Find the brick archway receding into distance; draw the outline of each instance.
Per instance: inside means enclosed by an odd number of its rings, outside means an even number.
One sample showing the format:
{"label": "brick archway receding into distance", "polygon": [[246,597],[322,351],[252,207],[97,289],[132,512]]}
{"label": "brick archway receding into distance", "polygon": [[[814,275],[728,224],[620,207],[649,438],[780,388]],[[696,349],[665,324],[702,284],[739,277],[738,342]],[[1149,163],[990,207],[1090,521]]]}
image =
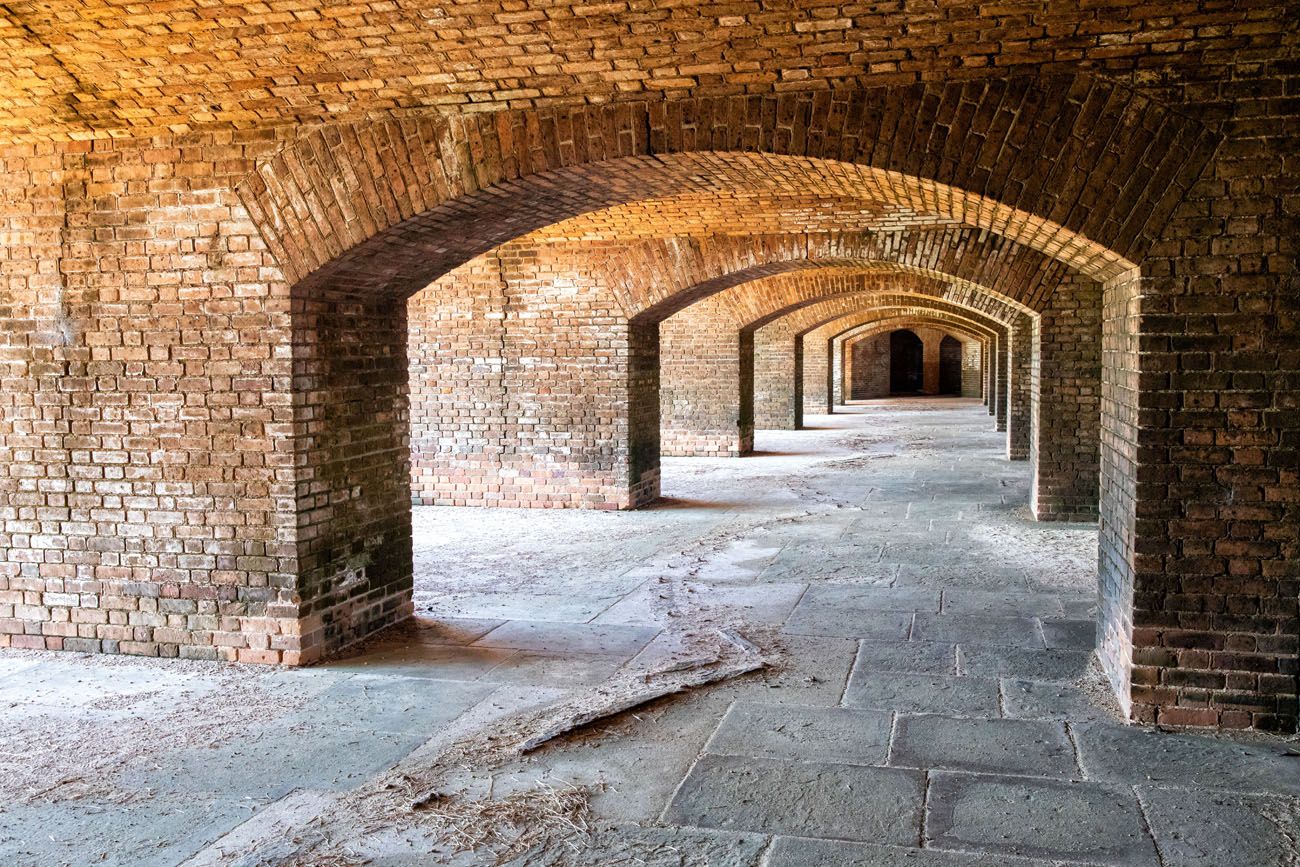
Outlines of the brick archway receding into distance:
{"label": "brick archway receding into distance", "polygon": [[[407,484],[401,432],[405,421],[404,317],[398,303],[436,278],[538,228],[649,198],[699,193],[745,197],[794,189],[859,202],[870,233],[952,223],[1012,240],[1062,262],[1107,288],[1094,307],[1104,310],[1103,451],[1101,655],[1121,700],[1143,719],[1192,707],[1248,707],[1262,719],[1294,723],[1294,684],[1289,712],[1276,687],[1250,672],[1287,672],[1295,647],[1267,640],[1294,626],[1295,616],[1272,603],[1284,580],[1268,575],[1252,599],[1261,614],[1252,621],[1202,615],[1204,594],[1159,574],[1160,559],[1142,553],[1172,531],[1152,527],[1152,485],[1138,482],[1144,444],[1161,435],[1143,413],[1139,326],[1144,313],[1139,288],[1159,275],[1142,271],[1171,213],[1200,177],[1219,140],[1197,122],[1113,83],[1083,75],[1051,75],[771,96],[723,97],[458,116],[413,112],[315,128],[260,165],[238,185],[239,198],[292,291],[292,432],[284,436],[296,494],[273,508],[295,512],[283,541],[293,573],[270,576],[294,596],[240,615],[238,624],[286,661],[308,661],[405,616],[410,594],[410,520],[386,505]],[[1249,667],[1233,668],[1233,660],[1180,654],[1182,640],[1251,649]],[[623,328],[610,359],[630,359],[643,335]],[[1175,669],[1207,674],[1196,695],[1163,676]],[[1214,531],[1179,524],[1176,537],[1192,549]],[[649,379],[654,371],[625,363],[619,377]],[[587,481],[595,497],[604,496],[599,472]]]}
{"label": "brick archway receding into distance", "polygon": [[[858,200],[870,215],[868,232],[951,223],[1005,237],[1070,265],[1120,298],[1134,298],[1143,254],[1211,156],[1218,140],[1199,124],[1114,84],[1079,75],[920,85],[848,92],[644,103],[449,118],[409,115],[317,128],[265,162],[239,185],[240,198],[293,289],[295,322],[298,440],[299,617],[308,623],[304,659],[357,639],[410,610],[410,521],[391,505],[407,481],[400,429],[405,420],[401,301],[459,265],[538,228],[630,202],[691,192],[722,195],[788,192]],[[1103,507],[1103,550],[1103,585],[1115,602],[1102,610],[1102,655],[1122,700],[1128,700],[1132,626],[1131,500],[1116,496]],[[657,458],[631,436],[648,419],[624,419],[624,446],[611,456],[636,502],[640,490],[657,489]],[[650,329],[625,329],[628,388],[648,387],[657,372],[635,358],[653,358]],[[1127,451],[1103,465],[1121,476],[1104,494],[1126,488],[1133,458]],[[389,429],[359,441],[351,422],[385,420]],[[598,498],[609,496],[599,471],[576,484]],[[1132,434],[1132,412],[1113,412],[1121,434]],[[360,332],[389,352],[357,345]]]}

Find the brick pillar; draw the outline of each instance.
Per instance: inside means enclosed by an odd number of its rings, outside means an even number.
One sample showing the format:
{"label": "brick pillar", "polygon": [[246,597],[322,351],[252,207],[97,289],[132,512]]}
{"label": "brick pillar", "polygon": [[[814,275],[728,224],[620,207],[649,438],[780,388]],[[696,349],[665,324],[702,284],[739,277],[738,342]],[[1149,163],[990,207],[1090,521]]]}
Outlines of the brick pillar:
{"label": "brick pillar", "polygon": [[361,301],[317,288],[307,298],[295,299],[293,313],[294,369],[297,419],[295,426],[296,487],[300,656],[285,661],[312,661],[410,615],[413,578],[410,496],[410,454],[407,382],[407,322],[405,302],[391,299]]}
{"label": "brick pillar", "polygon": [[923,376],[922,393],[934,396],[940,392],[940,345],[944,335],[942,331],[929,328],[912,328],[911,330],[922,340],[923,357],[922,370]]}
{"label": "brick pillar", "polygon": [[972,339],[962,341],[962,363],[961,396],[971,398],[979,398],[983,396],[982,379],[982,364],[983,354],[981,341]]}
{"label": "brick pillar", "polygon": [[661,453],[678,456],[739,456],[753,451],[753,344],[751,335],[742,335],[729,317],[721,317],[707,300],[679,311],[660,323],[660,371]]}
{"label": "brick pillar", "polygon": [[754,424],[757,429],[771,429],[794,430],[802,426],[802,384],[801,343],[782,320],[760,327],[754,334]]}
{"label": "brick pillar", "polygon": [[1103,288],[1101,428],[1101,508],[1099,518],[1098,656],[1125,713],[1131,713],[1132,700],[1134,559],[1137,498],[1139,351],[1140,310],[1137,295],[1138,275],[1132,274],[1123,279],[1110,281]]}
{"label": "brick pillar", "polygon": [[658,497],[659,420],[657,327],[634,325],[610,310],[601,285],[580,286],[588,275],[567,273],[560,284],[552,271],[537,266],[535,252],[506,245],[499,253],[477,258],[441,278],[412,300],[411,376],[413,393],[413,460],[416,503],[525,507],[634,508]]}
{"label": "brick pillar", "polygon": [[1096,520],[1098,508],[1100,444],[1101,284],[1078,277],[1061,285],[1050,295],[1033,328],[1034,379],[1030,460],[1032,469],[1031,507],[1039,520]]}
{"label": "brick pillar", "polygon": [[996,397],[994,411],[996,430],[1005,433],[1008,429],[1008,422],[1010,398],[1009,394],[1011,365],[1010,348],[1008,338],[1010,327],[1004,332],[998,335],[994,376],[994,390]]}
{"label": "brick pillar", "polygon": [[857,339],[850,344],[853,371],[852,392],[854,399],[860,400],[887,397],[890,391],[890,331],[884,331]]}
{"label": "brick pillar", "polygon": [[845,401],[845,378],[847,374],[845,362],[845,341],[841,338],[836,338],[832,343],[831,357],[832,361],[832,371],[831,382],[833,406],[843,405]]}
{"label": "brick pillar", "polygon": [[1007,430],[1008,435],[1007,452],[1009,460],[1027,460],[1029,456],[1031,433],[1031,405],[1033,389],[1033,322],[1029,315],[1023,314],[1016,317],[1010,329],[1009,380]]}
{"label": "brick pillar", "polygon": [[832,342],[823,336],[815,336],[811,334],[803,338],[803,410],[805,414],[832,414],[835,408],[830,397],[832,372],[831,360]]}
{"label": "brick pillar", "polygon": [[988,355],[990,343],[987,338],[980,342],[979,363],[979,397],[980,401],[986,408],[988,405]]}

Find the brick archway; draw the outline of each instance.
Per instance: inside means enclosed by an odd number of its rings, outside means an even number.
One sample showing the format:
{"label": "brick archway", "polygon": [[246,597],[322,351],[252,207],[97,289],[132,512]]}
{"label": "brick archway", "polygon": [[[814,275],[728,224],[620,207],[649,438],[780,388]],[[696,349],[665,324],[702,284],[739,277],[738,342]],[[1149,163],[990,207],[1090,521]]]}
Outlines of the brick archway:
{"label": "brick archway", "polygon": [[[1211,155],[1217,138],[1200,124],[1113,83],[1077,73],[763,97],[722,97],[454,116],[408,115],[315,128],[264,162],[238,185],[240,197],[291,283],[349,288],[351,292],[407,296],[464,261],[529,231],[602,208],[718,184],[736,189],[744,178],[768,178],[781,187],[799,187],[817,161],[834,161],[836,172],[905,214],[936,214],[1009,237],[1110,280],[1137,262]],[[1132,181],[1122,187],[1109,181],[1121,167]]]}
{"label": "brick archway", "polygon": [[[275,608],[304,639],[283,641],[285,658],[310,659],[402,616],[409,587],[409,521],[395,505],[405,484],[403,429],[405,406],[400,300],[447,272],[536,229],[600,211],[717,192],[745,202],[789,190],[815,190],[809,208],[847,200],[873,230],[915,235],[918,226],[949,222],[1004,238],[1058,260],[1106,289],[1107,450],[1102,467],[1118,481],[1103,494],[1110,506],[1103,529],[1105,656],[1119,693],[1128,696],[1134,589],[1140,382],[1137,344],[1140,267],[1174,208],[1206,165],[1217,139],[1197,123],[1110,83],[1075,74],[784,96],[702,99],[448,118],[408,115],[318,127],[265,162],[239,184],[239,197],[291,287],[293,372],[294,602]],[[607,496],[611,473],[633,500],[654,483],[647,445],[631,435],[645,420],[622,420],[621,443],[578,481],[598,501]],[[599,359],[629,391],[652,381],[653,371],[630,362],[645,335],[618,325],[617,346]],[[545,444],[518,454],[547,453]]]}
{"label": "brick archway", "polygon": [[660,407],[663,453],[679,455],[742,455],[751,451],[754,423],[753,395],[755,362],[754,335],[766,325],[810,307],[833,302],[842,310],[874,305],[941,306],[945,309],[986,311],[982,315],[1009,318],[1017,314],[1019,307],[997,299],[977,287],[941,275],[930,276],[865,262],[850,266],[838,260],[833,263],[807,263],[802,270],[765,277],[732,286],[686,308],[660,323]]}
{"label": "brick archway", "polygon": [[[996,333],[972,322],[968,324],[927,317],[897,322],[873,323],[853,327],[827,338],[830,359],[826,373],[826,408],[830,409],[851,399],[861,399],[851,394],[850,379],[857,374],[854,351],[861,341],[870,339],[894,328],[928,327],[959,336],[978,345],[980,352],[980,370],[984,371],[996,339]],[[809,401],[810,391],[816,391],[817,366],[805,362],[805,411],[821,411],[821,405],[817,394]],[[989,394],[987,381],[981,381],[978,395],[987,403],[995,398]],[[808,359],[813,359],[815,339],[805,339],[805,349]]]}

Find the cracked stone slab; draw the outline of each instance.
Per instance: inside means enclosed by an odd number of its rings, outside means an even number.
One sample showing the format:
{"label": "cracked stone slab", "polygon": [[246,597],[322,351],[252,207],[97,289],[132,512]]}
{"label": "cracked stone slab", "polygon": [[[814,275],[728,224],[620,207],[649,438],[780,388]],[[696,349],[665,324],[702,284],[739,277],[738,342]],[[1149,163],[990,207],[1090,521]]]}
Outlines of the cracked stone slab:
{"label": "cracked stone slab", "polygon": [[529,621],[520,620],[504,623],[473,643],[475,647],[500,647],[550,653],[573,653],[632,656],[644,648],[660,631],[658,627],[614,624],[601,625],[547,621]]}
{"label": "cracked stone slab", "polygon": [[983,678],[855,670],[845,691],[843,705],[847,707],[893,710],[911,713],[933,713],[972,716],[995,717],[1000,714],[997,680]]}
{"label": "cracked stone slab", "polygon": [[1300,862],[1300,800],[1284,797],[1239,795],[1227,793],[1139,787],[1139,796],[1162,857],[1163,867],[1220,867],[1224,865],[1249,865],[1253,867],[1293,867]]}
{"label": "cracked stone slab", "polygon": [[1147,833],[1135,795],[1130,788],[1088,783],[955,773],[933,771],[927,800],[926,839],[936,848],[1050,859],[1065,859],[1123,867],[1159,867],[1154,843]]}
{"label": "cracked stone slab", "polygon": [[900,672],[951,675],[956,675],[957,649],[955,645],[937,642],[911,641],[890,641],[865,639],[860,641],[855,667],[861,671]]}
{"label": "cracked stone slab", "polygon": [[[1059,867],[1060,862],[1007,856],[888,846],[840,841],[777,837],[768,853],[765,867],[899,867],[904,864],[908,867]],[[1071,861],[1071,867],[1081,867],[1080,862]]]}
{"label": "cracked stone slab", "polygon": [[946,769],[1006,775],[1010,774],[1065,779],[1078,778],[1073,747],[1062,723],[1020,720],[955,718],[936,715],[900,716],[888,758],[891,766]]}
{"label": "cracked stone slab", "polygon": [[1027,617],[1009,617],[973,614],[935,615],[917,613],[911,636],[914,640],[928,640],[966,644],[976,644],[1025,648],[1043,648],[1043,641],[1035,619]]}
{"label": "cracked stone slab", "polygon": [[891,713],[836,708],[816,708],[741,702],[729,708],[719,727],[705,747],[705,751],[711,754],[866,764],[884,764],[890,737]]}
{"label": "cracked stone slab", "polygon": [[923,779],[919,771],[727,756],[705,756],[695,765],[676,793],[664,816],[665,822],[709,828],[903,844],[914,843],[920,830]]}
{"label": "cracked stone slab", "polygon": [[1093,656],[1091,652],[1013,648],[975,644],[958,645],[959,669],[963,674],[980,676],[1020,678],[1045,681],[1073,681],[1089,672]]}
{"label": "cracked stone slab", "polygon": [[1248,793],[1272,793],[1300,796],[1300,771],[1295,757],[1285,755],[1282,743],[1250,743],[1233,740],[1229,737],[1183,733],[1171,733],[1104,723],[1088,723],[1075,727],[1081,766],[1090,778],[1137,784],[1157,784],[1227,790]]}

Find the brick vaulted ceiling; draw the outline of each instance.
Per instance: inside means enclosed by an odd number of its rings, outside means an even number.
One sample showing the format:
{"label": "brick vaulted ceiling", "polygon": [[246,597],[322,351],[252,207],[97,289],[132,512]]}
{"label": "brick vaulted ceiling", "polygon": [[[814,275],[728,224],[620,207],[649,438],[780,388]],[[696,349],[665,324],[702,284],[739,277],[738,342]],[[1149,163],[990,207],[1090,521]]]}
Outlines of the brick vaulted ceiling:
{"label": "brick vaulted ceiling", "polygon": [[624,0],[620,2],[447,2],[443,0],[272,0],[240,3],[215,0],[40,0],[0,5],[0,141],[182,133],[210,126],[242,127],[315,121],[397,109],[441,107],[484,110],[680,95],[719,95],[893,84],[984,75],[992,68],[1099,72],[1180,102],[1216,97],[1210,81],[1231,82],[1233,68],[1280,60],[1295,48],[1294,5],[1286,2],[1180,3],[976,2],[838,3],[804,0],[785,3]]}

